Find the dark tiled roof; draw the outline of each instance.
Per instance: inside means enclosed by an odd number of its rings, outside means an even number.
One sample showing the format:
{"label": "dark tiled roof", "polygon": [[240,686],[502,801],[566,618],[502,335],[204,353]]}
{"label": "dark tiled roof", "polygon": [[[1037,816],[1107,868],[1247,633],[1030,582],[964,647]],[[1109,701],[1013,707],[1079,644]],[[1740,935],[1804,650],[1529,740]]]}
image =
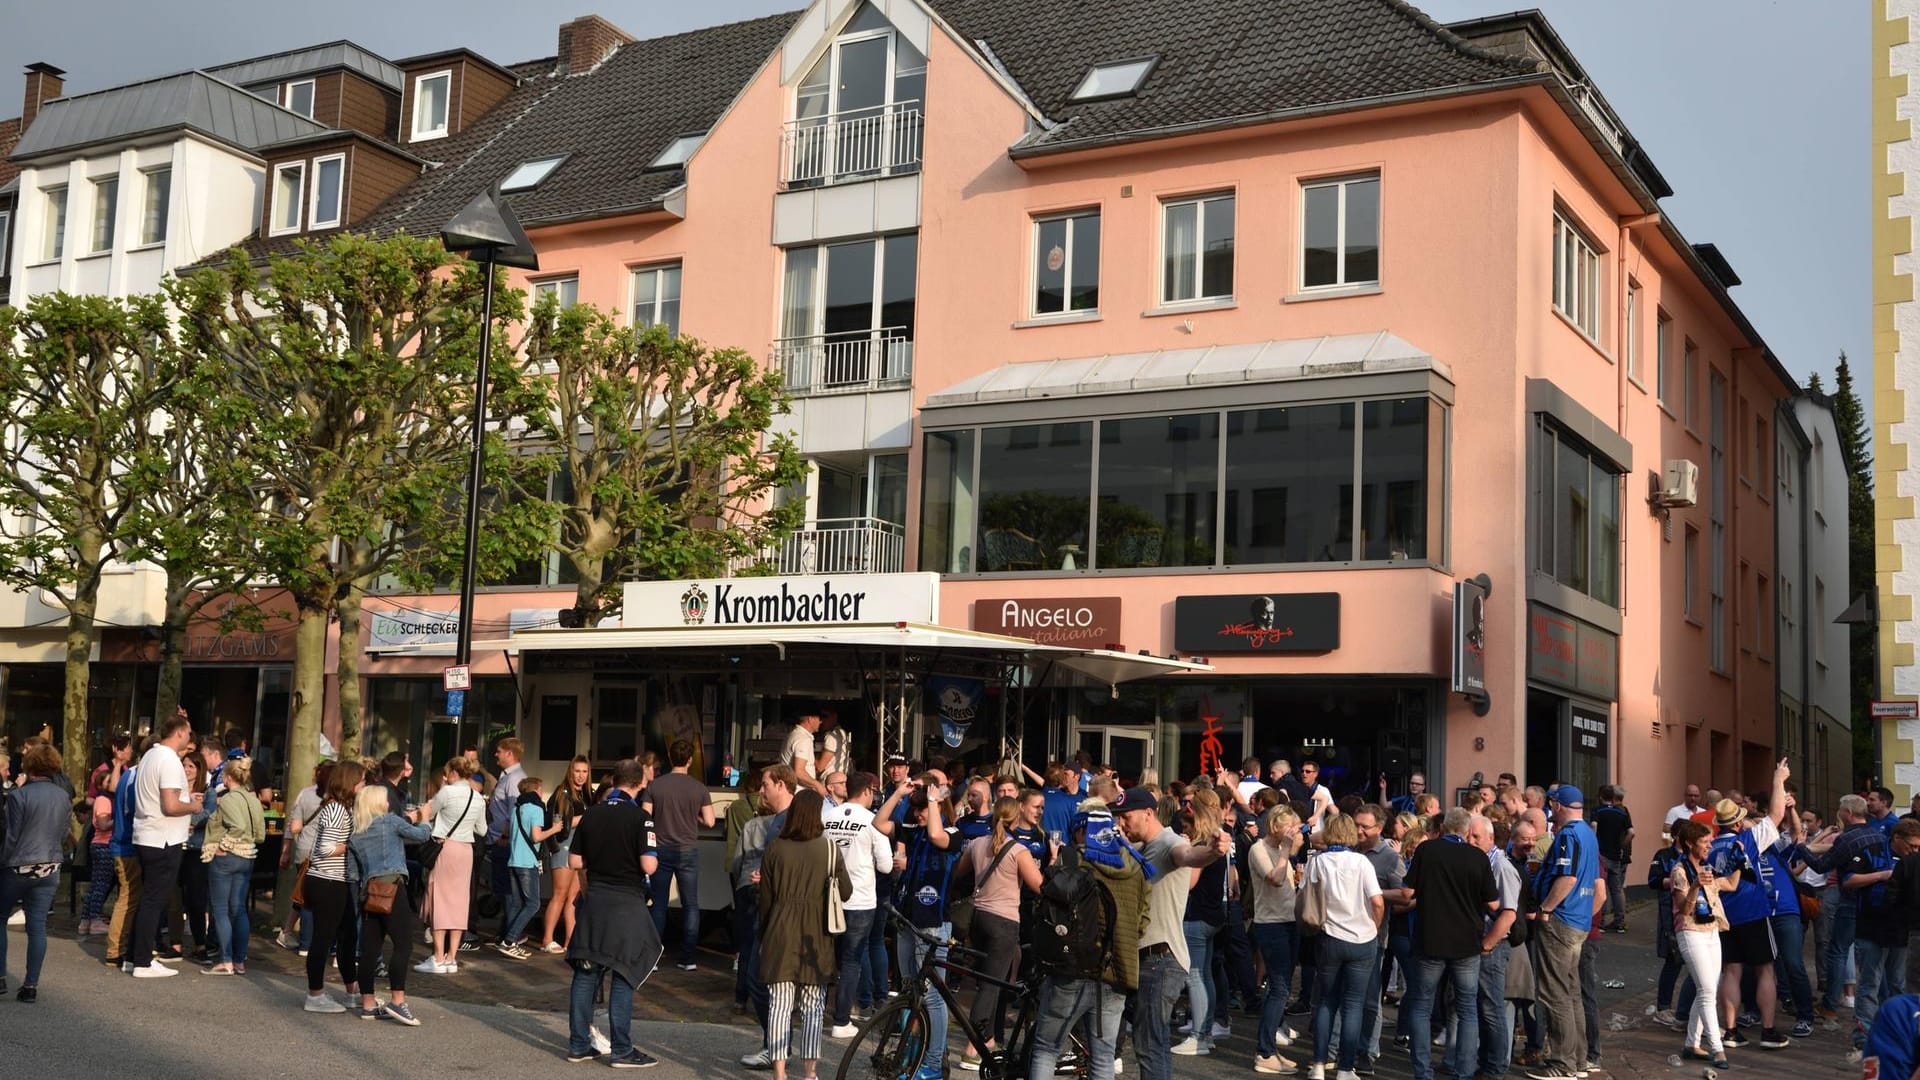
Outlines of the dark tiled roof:
{"label": "dark tiled roof", "polygon": [[536,188],[505,197],[522,223],[528,226],[647,210],[686,180],[683,169],[645,171],[645,166],[681,134],[708,131],[772,53],[796,18],[797,12],[627,44],[587,75],[537,78],[520,86],[475,125],[442,144],[422,144],[414,152],[448,163],[417,180],[373,214],[365,228],[381,234],[403,231],[432,236],[462,205],[527,161],[565,154],[568,160]]}
{"label": "dark tiled roof", "polygon": [[506,69],[514,73],[518,78],[525,79],[544,77],[552,73],[559,62],[556,55],[512,63],[505,65]]}
{"label": "dark tiled roof", "polygon": [[19,140],[21,133],[20,117],[0,121],[0,186],[12,182],[21,170],[8,160]]}
{"label": "dark tiled roof", "polygon": [[271,237],[255,236],[187,265],[178,268],[173,272],[177,276],[185,276],[196,270],[212,266],[227,266],[236,253],[255,263],[262,263],[271,257],[294,255],[304,243],[323,245],[341,231],[337,228]]}
{"label": "dark tiled roof", "polygon": [[[1058,126],[1030,137],[1021,148],[1050,148],[1139,137],[1190,127],[1221,125],[1283,111],[1461,87],[1533,73],[1531,63],[1474,47],[1402,0],[1214,0],[1179,5],[1177,16],[1158,0],[931,0],[935,8],[968,41],[983,41],[1041,112]],[[1076,105],[1068,99],[1090,66],[1149,56],[1160,58],[1136,97]]]}

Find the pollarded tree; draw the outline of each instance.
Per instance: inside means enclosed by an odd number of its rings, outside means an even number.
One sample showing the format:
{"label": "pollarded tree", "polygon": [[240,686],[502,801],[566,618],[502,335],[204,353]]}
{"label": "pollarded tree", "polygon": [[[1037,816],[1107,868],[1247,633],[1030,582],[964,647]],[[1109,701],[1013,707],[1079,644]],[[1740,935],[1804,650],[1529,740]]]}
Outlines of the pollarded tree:
{"label": "pollarded tree", "polygon": [[575,603],[565,621],[591,627],[618,608],[622,581],[716,575],[758,556],[801,523],[802,506],[772,507],[772,493],[805,477],[805,463],[789,435],[770,433],[774,421],[789,405],[779,375],[738,349],[714,349],[655,325],[639,331],[586,304],[559,309],[549,296],[536,305],[523,344],[518,394],[511,411],[527,421],[526,443],[544,455],[561,478],[557,551],[577,578]]}
{"label": "pollarded tree", "polygon": [[84,783],[88,762],[88,690],[90,659],[104,569],[129,553],[129,513],[165,481],[150,451],[172,388],[165,359],[173,344],[165,306],[154,296],[122,300],[59,293],[39,295],[24,309],[0,307],[0,413],[8,418],[0,446],[0,583],[17,590],[35,590],[66,611],[62,749],[67,773],[77,787]]}
{"label": "pollarded tree", "polygon": [[[233,432],[235,451],[255,477],[254,513],[248,527],[264,558],[265,575],[287,588],[297,606],[296,648],[288,784],[308,776],[319,755],[328,621],[341,616],[342,752],[358,747],[357,620],[360,596],[381,574],[420,584],[460,557],[460,514],[471,454],[468,427],[477,364],[483,278],[477,267],[451,258],[437,242],[402,236],[381,240],[340,236],[270,262],[262,273],[242,260],[183,279],[172,290],[183,315],[182,344],[211,362],[245,419]],[[539,499],[502,505],[483,531],[482,570],[504,566],[537,550],[550,530],[550,509]],[[487,482],[497,490],[511,487],[503,445],[491,435]],[[493,366],[501,392],[514,374],[505,332],[496,330]],[[494,313],[501,325],[519,318],[518,294],[501,290]]]}

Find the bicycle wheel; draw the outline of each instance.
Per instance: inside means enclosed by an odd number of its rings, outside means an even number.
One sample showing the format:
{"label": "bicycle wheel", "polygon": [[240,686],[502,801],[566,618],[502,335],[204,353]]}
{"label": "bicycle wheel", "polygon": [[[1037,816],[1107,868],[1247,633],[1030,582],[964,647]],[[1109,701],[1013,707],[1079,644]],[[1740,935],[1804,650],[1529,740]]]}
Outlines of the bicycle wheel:
{"label": "bicycle wheel", "polygon": [[901,999],[891,1002],[869,1019],[847,1049],[836,1074],[836,1080],[913,1080],[928,1046],[930,1023],[923,1004]]}

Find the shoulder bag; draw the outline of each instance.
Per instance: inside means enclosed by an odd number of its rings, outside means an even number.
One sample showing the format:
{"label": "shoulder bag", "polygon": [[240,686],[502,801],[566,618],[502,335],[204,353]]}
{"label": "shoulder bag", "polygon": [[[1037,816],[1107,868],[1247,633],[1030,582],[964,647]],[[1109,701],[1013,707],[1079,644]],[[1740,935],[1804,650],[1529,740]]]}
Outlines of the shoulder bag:
{"label": "shoulder bag", "polygon": [[847,932],[845,903],[838,886],[838,867],[839,861],[838,844],[829,837],[826,841],[829,853],[827,881],[827,895],[828,899],[826,915],[827,929],[830,934],[839,935]]}
{"label": "shoulder bag", "polygon": [[[434,838],[420,849],[418,860],[424,873],[432,871],[447,838]],[[457,831],[463,823],[473,804],[474,794],[470,784],[468,788],[469,798],[449,835]]]}
{"label": "shoulder bag", "polygon": [[952,897],[948,905],[948,919],[951,924],[953,939],[964,942],[968,940],[979,887],[991,879],[1000,864],[1018,843],[1017,839],[1008,838],[983,872],[975,875],[969,887],[962,890],[962,882],[955,882],[951,887]]}
{"label": "shoulder bag", "polygon": [[1324,931],[1327,915],[1326,885],[1324,881],[1323,868],[1317,865],[1322,856],[1317,856],[1309,862],[1304,882],[1296,898],[1296,920],[1300,933],[1316,936]]}

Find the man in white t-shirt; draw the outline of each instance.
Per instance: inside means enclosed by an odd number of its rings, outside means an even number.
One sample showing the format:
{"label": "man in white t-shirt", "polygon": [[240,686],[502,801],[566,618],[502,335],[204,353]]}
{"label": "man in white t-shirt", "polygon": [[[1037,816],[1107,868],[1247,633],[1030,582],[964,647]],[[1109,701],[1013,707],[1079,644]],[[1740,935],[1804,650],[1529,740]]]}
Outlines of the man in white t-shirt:
{"label": "man in white t-shirt", "polygon": [[190,816],[201,809],[201,796],[190,792],[180,755],[193,738],[189,718],[182,712],[161,723],[158,739],[142,758],[135,776],[134,810],[131,838],[142,871],[142,892],[135,915],[133,941],[123,960],[123,969],[138,978],[162,978],[178,974],[154,959],[154,941],[179,877],[184,845],[190,833]]}
{"label": "man in white t-shirt", "polygon": [[1701,791],[1697,785],[1691,783],[1686,786],[1683,801],[1666,812],[1663,828],[1667,835],[1671,837],[1672,827],[1676,821],[1691,818],[1702,811]]}
{"label": "man in white t-shirt", "polygon": [[885,923],[878,919],[877,877],[892,872],[893,856],[890,842],[874,825],[873,801],[877,778],[870,773],[856,772],[845,776],[846,798],[823,814],[822,824],[826,835],[836,843],[839,856],[844,861],[854,890],[845,904],[846,931],[836,938],[840,978],[833,1002],[832,1038],[851,1038],[858,1034],[853,1015],[864,972],[869,970],[883,990],[887,973],[882,952],[878,967],[869,967],[875,955],[875,943],[884,941]]}
{"label": "man in white t-shirt", "polygon": [[1159,821],[1157,796],[1138,788],[1126,791],[1111,808],[1125,836],[1139,846],[1139,856],[1152,873],[1147,924],[1139,939],[1139,978],[1135,1024],[1135,1046],[1143,1077],[1168,1077],[1172,1075],[1171,1010],[1181,990],[1186,987],[1190,960],[1183,925],[1192,876],[1185,871],[1204,867],[1232,850],[1232,838],[1223,828],[1209,847],[1195,846]]}
{"label": "man in white t-shirt", "polygon": [[799,715],[783,746],[780,762],[793,770],[798,785],[812,789],[825,797],[827,793],[817,771],[818,755],[815,738],[822,725],[822,716],[816,711],[809,711]]}

